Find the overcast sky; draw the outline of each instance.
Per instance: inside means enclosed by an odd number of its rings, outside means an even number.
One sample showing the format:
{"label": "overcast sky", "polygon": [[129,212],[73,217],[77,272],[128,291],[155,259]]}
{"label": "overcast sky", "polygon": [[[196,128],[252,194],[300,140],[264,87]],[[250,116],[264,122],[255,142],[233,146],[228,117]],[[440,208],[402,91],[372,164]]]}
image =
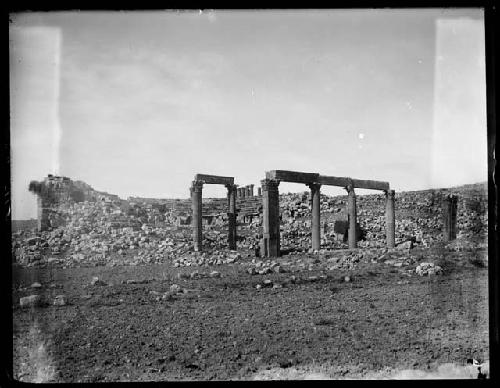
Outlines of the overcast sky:
{"label": "overcast sky", "polygon": [[[234,176],[237,185],[258,184],[268,170],[285,169],[364,179],[389,181],[396,192],[487,181],[486,100],[483,11],[479,9],[441,10],[403,10],[152,12],[70,12],[11,14],[10,41],[11,135],[13,219],[36,217],[35,197],[27,191],[29,180],[41,180],[49,173],[57,173],[121,196],[188,197],[190,183],[196,173]],[[205,185],[204,196],[225,196],[225,188]],[[281,192],[307,190],[305,185],[281,183]],[[341,189],[323,187],[324,194],[343,194]]]}

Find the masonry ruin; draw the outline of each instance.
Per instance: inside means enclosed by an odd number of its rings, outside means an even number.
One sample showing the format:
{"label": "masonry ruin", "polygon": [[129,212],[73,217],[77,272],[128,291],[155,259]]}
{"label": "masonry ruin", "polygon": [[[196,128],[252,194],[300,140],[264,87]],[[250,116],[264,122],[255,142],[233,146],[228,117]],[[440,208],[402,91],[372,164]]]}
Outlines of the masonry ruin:
{"label": "masonry ruin", "polygon": [[227,189],[228,211],[228,244],[230,250],[236,250],[236,199],[237,187],[234,183],[234,177],[227,177],[202,174],[196,174],[190,188],[191,201],[192,205],[192,217],[193,235],[194,251],[203,251],[202,214],[202,196],[203,184],[223,184]]}
{"label": "masonry ruin", "polygon": [[263,212],[263,235],[260,248],[262,257],[280,257],[280,229],[279,206],[279,182],[304,183],[311,189],[312,220],[311,224],[312,238],[312,250],[320,250],[320,186],[325,185],[344,187],[348,194],[348,222],[349,226],[348,237],[349,250],[357,247],[357,218],[355,188],[378,190],[384,191],[386,195],[386,232],[387,246],[392,249],[395,245],[395,227],[394,190],[390,190],[389,183],[380,181],[354,179],[347,177],[324,176],[317,173],[309,173],[279,170],[266,171],[266,178],[261,181]]}
{"label": "masonry ruin", "polygon": [[457,233],[456,227],[457,219],[457,212],[458,196],[454,195],[446,195],[443,197],[442,206],[443,232],[443,239],[446,243],[455,239],[456,239]]}

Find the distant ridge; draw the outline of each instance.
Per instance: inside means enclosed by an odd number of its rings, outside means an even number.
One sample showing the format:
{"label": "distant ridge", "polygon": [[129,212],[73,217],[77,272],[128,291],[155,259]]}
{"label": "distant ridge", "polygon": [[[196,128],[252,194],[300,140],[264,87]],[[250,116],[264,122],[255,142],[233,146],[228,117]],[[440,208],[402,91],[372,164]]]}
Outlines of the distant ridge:
{"label": "distant ridge", "polygon": [[[487,182],[479,182],[477,183],[467,184],[449,187],[433,188],[418,190],[401,191],[397,193],[425,193],[434,191],[435,192],[449,191],[455,193],[466,192],[487,192]],[[171,198],[167,197],[163,198],[157,198],[133,196],[129,196],[126,200],[120,200],[123,202],[142,202],[147,203],[160,202],[164,202],[168,204],[189,201],[189,198]],[[12,232],[23,229],[29,229],[36,228],[37,223],[37,219],[31,219],[27,220],[12,220]],[[94,189],[88,184],[80,180],[74,181],[78,186],[97,194],[102,194],[107,196],[119,198],[117,195],[110,194],[106,192],[101,192]],[[203,197],[203,202],[222,201],[222,205],[226,198],[207,198]],[[375,193],[371,194],[357,194],[361,196],[377,195]],[[331,196],[334,197],[342,197],[342,195]],[[303,191],[307,191],[306,187]]]}

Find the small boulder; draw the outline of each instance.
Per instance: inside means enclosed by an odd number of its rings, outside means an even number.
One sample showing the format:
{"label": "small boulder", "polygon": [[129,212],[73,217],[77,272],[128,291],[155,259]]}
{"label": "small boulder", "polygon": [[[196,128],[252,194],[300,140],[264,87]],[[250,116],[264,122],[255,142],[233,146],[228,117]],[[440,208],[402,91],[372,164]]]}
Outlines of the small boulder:
{"label": "small boulder", "polygon": [[53,303],[53,305],[59,306],[63,306],[67,304],[65,295],[57,295],[54,300]]}
{"label": "small boulder", "polygon": [[413,241],[411,240],[409,240],[399,244],[396,248],[399,250],[403,250],[407,249],[409,250],[413,248]]}
{"label": "small boulder", "polygon": [[93,286],[95,285],[99,286],[103,286],[107,285],[106,282],[105,282],[101,280],[97,277],[93,277],[90,284]]}
{"label": "small boulder", "polygon": [[20,298],[20,306],[23,307],[31,307],[40,306],[42,303],[42,299],[40,295],[31,295],[24,297]]}

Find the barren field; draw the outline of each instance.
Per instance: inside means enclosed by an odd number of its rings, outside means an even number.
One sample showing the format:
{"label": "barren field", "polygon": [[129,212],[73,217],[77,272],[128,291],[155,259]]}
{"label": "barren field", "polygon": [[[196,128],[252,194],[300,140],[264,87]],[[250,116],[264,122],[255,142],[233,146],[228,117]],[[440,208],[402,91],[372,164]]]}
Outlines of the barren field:
{"label": "barren field", "polygon": [[[451,252],[440,246],[427,249],[415,248],[410,251],[377,249],[359,250],[355,265],[350,269],[332,269],[328,265],[345,252],[334,251],[324,254],[286,255],[272,261],[282,270],[263,274],[249,275],[249,268],[262,266],[250,251],[242,253],[237,262],[215,266],[175,267],[172,263],[132,266],[65,268],[50,265],[40,268],[13,267],[14,376],[19,380],[38,381],[74,382],[287,378],[286,371],[294,371],[290,378],[369,378],[373,376],[390,376],[394,372],[409,369],[431,371],[446,363],[464,364],[467,358],[488,359],[488,288],[487,252],[483,249],[465,252]],[[420,276],[414,272],[418,263],[430,261],[443,268],[442,275]],[[19,308],[19,298],[34,293],[42,295],[47,303],[31,308]],[[52,302],[57,295],[65,295],[65,305],[55,306]],[[35,281],[42,286],[35,291],[30,287]]]}

